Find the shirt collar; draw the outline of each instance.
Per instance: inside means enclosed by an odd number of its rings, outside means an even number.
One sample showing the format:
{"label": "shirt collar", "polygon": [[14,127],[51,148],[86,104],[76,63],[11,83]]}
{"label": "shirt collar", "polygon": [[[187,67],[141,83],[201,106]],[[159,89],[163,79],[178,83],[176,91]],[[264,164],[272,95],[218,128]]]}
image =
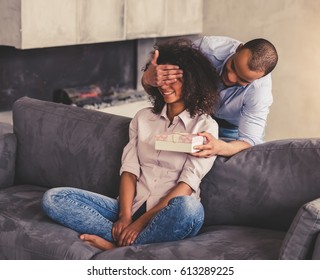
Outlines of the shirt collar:
{"label": "shirt collar", "polygon": [[234,55],[235,53],[236,52],[232,52],[231,54],[230,52],[230,55],[226,57],[226,58],[223,62],[219,72],[219,76],[221,76],[226,63],[230,57]]}
{"label": "shirt collar", "polygon": [[167,111],[167,105],[165,104],[160,114],[160,117],[162,117],[166,119],[167,121],[168,118],[166,113]]}
{"label": "shirt collar", "polygon": [[[190,116],[190,113],[186,110],[184,110],[177,116],[174,118],[179,118],[182,122],[184,125],[186,129],[190,123],[194,121],[193,120]],[[160,118],[165,118],[163,119],[169,120],[166,113],[167,111],[167,104],[165,104],[160,114]]]}

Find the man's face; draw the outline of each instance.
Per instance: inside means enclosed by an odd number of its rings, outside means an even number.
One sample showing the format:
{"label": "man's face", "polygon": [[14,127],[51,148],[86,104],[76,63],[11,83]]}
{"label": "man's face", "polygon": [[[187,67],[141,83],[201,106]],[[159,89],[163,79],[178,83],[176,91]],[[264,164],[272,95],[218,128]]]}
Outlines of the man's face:
{"label": "man's face", "polygon": [[229,87],[234,86],[245,86],[251,83],[255,80],[260,78],[264,75],[264,71],[253,71],[249,69],[248,65],[248,61],[250,57],[250,51],[247,49],[240,48],[234,55],[229,58],[225,65],[221,75],[221,79],[225,86]]}

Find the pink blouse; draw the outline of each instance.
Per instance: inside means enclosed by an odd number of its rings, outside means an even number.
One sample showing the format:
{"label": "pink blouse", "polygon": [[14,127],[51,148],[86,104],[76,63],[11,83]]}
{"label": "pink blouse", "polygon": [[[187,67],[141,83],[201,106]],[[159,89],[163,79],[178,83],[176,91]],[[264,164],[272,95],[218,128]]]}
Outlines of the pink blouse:
{"label": "pink blouse", "polygon": [[122,166],[119,174],[125,171],[129,172],[137,176],[136,196],[134,197],[132,212],[133,213],[146,201],[147,211],[155,206],[159,201],[165,195],[180,182],[184,182],[190,186],[193,190],[193,196],[199,199],[200,191],[200,183],[202,179],[211,168],[214,162],[216,157],[204,158],[198,158],[186,153],[179,152],[159,151],[155,151],[155,136],[162,133],[185,132],[192,133],[196,133],[205,131],[211,133],[214,137],[218,138],[218,125],[210,116],[204,115],[198,116],[191,118],[188,112],[184,111],[175,117],[171,125],[166,113],[167,108],[165,105],[160,115],[153,114],[150,108],[145,108],[139,111],[132,120],[130,124],[129,133],[130,140],[124,149],[122,157]]}

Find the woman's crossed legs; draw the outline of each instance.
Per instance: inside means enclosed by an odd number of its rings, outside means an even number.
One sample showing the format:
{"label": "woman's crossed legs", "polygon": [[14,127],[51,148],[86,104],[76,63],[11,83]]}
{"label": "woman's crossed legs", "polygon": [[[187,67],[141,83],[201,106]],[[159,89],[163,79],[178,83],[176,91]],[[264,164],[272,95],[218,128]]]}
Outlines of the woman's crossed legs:
{"label": "woman's crossed legs", "polygon": [[[108,249],[116,247],[112,234],[113,223],[118,220],[119,207],[118,200],[95,193],[80,189],[74,188],[63,187],[48,190],[44,195],[42,201],[42,207],[45,213],[51,218],[57,222],[80,233],[80,238],[101,249]],[[171,199],[166,207],[159,211],[137,237],[133,244],[144,244],[179,240],[196,235],[202,226],[204,218],[204,212],[202,204],[197,200],[190,196],[181,196]]]}

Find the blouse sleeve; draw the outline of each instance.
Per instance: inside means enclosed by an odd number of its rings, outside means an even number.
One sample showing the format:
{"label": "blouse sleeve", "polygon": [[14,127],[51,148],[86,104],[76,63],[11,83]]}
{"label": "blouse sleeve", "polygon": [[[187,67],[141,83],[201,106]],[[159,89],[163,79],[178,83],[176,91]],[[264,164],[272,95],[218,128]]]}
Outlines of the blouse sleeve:
{"label": "blouse sleeve", "polygon": [[128,143],[125,147],[123,151],[122,158],[122,165],[120,169],[120,175],[125,171],[129,172],[133,174],[139,178],[140,176],[140,165],[138,157],[137,149],[138,133],[138,116],[136,115],[132,120],[130,123],[129,128],[129,141]]}
{"label": "blouse sleeve", "polygon": [[[208,158],[201,158],[195,157],[191,155],[188,155],[187,159],[184,165],[184,167],[180,175],[179,182],[184,182],[188,184],[192,188],[194,192],[198,191],[201,181],[206,174],[210,171],[217,156],[213,156]],[[205,131],[211,133],[214,137],[218,138],[218,126],[216,122],[209,116],[204,122],[199,129],[199,131]]]}

